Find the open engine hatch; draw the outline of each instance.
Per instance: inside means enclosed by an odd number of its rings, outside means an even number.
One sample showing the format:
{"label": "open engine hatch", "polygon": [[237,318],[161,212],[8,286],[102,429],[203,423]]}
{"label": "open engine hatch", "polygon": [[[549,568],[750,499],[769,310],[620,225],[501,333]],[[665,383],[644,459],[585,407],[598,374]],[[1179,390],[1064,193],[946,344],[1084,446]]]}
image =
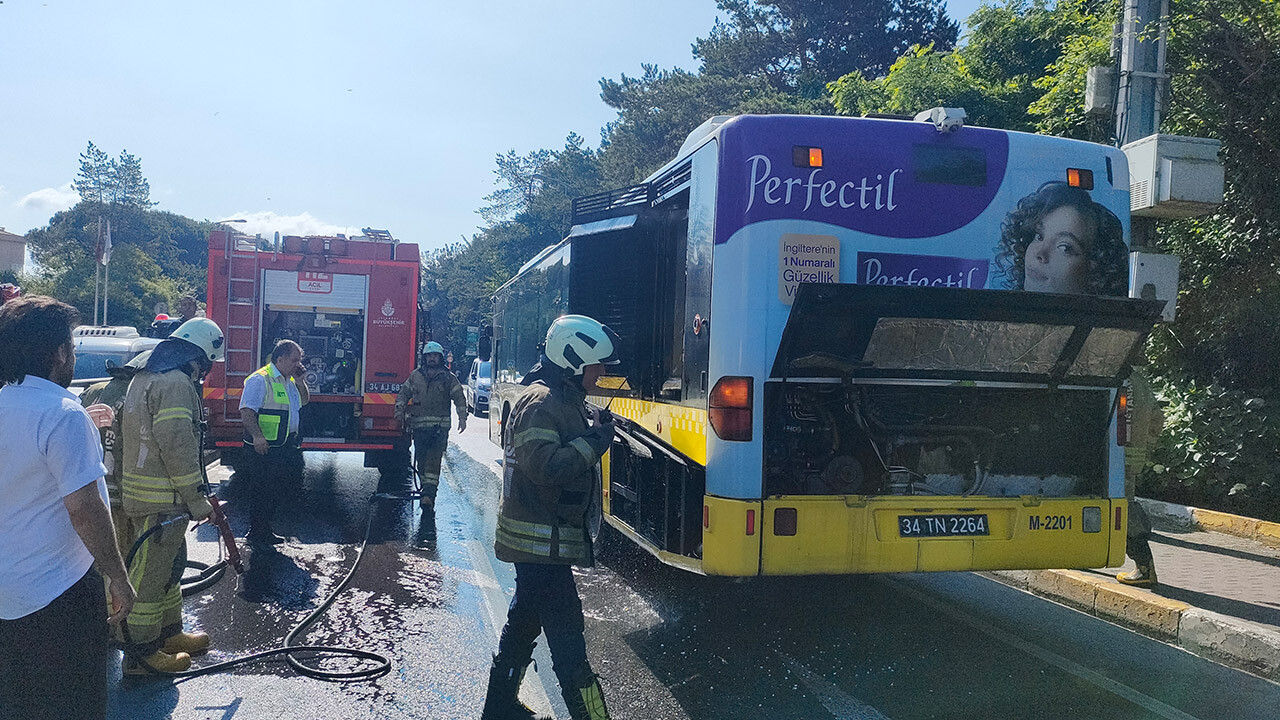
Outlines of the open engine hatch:
{"label": "open engine hatch", "polygon": [[1163,301],[1001,290],[840,284],[800,284],[770,374],[774,379],[830,377],[1012,382],[1049,386],[1066,385],[1117,387],[1127,378],[1133,356],[1160,317]]}

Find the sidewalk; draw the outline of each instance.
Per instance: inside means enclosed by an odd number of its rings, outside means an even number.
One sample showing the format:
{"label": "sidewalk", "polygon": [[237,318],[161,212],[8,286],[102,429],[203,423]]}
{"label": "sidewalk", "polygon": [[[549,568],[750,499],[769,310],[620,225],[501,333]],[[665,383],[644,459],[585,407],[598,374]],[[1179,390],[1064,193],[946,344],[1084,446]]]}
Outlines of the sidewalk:
{"label": "sidewalk", "polygon": [[[1065,603],[1159,639],[1172,642],[1191,652],[1280,682],[1280,525],[1245,518],[1141,499],[1155,527],[1151,545],[1160,584],[1149,590],[1124,586],[1114,579],[1117,570],[1002,571],[990,573],[995,579]],[[1122,569],[1133,570],[1131,560]]]}

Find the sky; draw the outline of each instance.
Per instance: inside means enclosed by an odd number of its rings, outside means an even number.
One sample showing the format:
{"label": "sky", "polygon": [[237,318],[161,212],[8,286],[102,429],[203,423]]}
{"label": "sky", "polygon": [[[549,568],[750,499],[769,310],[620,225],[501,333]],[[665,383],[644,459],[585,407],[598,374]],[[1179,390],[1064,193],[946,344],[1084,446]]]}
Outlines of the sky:
{"label": "sky", "polygon": [[[471,237],[482,223],[477,211],[494,187],[494,159],[499,153],[560,147],[571,131],[598,147],[601,128],[616,116],[599,98],[599,78],[641,74],[641,63],[697,70],[690,43],[710,30],[717,12],[714,0],[491,0],[476,3],[433,0],[268,0],[199,3],[168,0],[0,0],[0,227],[19,234],[48,223],[50,216],[79,199],[70,186],[89,140],[114,157],[124,149],[140,158],[159,209],[207,220],[245,219],[238,227],[249,232],[295,234],[358,234],[361,227],[379,228],[428,249]],[[948,0],[950,15],[964,20],[981,0]]]}

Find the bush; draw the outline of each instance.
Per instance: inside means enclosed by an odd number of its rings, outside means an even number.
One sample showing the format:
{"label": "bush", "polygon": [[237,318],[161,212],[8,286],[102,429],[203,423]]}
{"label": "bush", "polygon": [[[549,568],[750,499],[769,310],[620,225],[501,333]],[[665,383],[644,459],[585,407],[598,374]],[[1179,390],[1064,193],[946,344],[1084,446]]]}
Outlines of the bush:
{"label": "bush", "polygon": [[1193,381],[1178,382],[1167,379],[1154,379],[1153,386],[1164,407],[1165,426],[1147,465],[1137,478],[1138,495],[1280,522],[1280,452],[1280,392],[1253,393],[1226,389],[1218,385],[1200,385]]}

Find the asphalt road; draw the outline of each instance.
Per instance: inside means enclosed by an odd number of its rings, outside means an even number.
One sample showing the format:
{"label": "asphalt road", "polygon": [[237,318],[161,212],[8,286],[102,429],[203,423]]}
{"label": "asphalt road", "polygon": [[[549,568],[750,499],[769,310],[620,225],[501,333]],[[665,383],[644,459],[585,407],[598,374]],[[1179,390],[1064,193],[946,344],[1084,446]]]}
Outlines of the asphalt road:
{"label": "asphalt road", "polygon": [[[732,580],[696,576],[659,565],[645,554],[618,542],[597,567],[577,573],[587,619],[588,648],[615,719],[839,718],[860,720],[930,718],[1276,718],[1280,686],[1219,665],[1040,598],[968,573]],[[188,624],[211,633],[215,648],[199,665],[271,648],[334,588],[353,563],[372,508],[372,537],[352,584],[304,639],[309,644],[348,645],[386,654],[394,664],[390,674],[371,682],[335,684],[298,676],[280,660],[181,681],[130,678],[114,684],[111,717],[121,719],[478,718],[490,660],[513,588],[513,572],[492,556],[499,450],[487,440],[483,420],[472,426],[451,444],[435,519],[421,516],[415,503],[369,501],[379,484],[378,472],[361,467],[360,456],[308,453],[304,488],[276,529],[290,539],[276,550],[251,552],[247,574],[228,578],[186,603]],[[567,718],[545,648],[540,646],[522,694],[534,708]],[[238,535],[243,535],[242,489],[220,472]],[[202,527],[191,538],[194,559],[217,557],[213,533]],[[351,660],[328,660],[331,667],[353,667]]]}

